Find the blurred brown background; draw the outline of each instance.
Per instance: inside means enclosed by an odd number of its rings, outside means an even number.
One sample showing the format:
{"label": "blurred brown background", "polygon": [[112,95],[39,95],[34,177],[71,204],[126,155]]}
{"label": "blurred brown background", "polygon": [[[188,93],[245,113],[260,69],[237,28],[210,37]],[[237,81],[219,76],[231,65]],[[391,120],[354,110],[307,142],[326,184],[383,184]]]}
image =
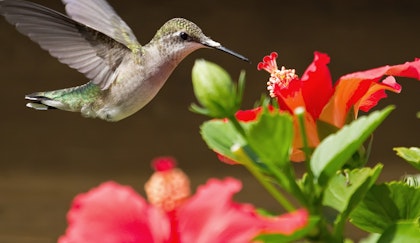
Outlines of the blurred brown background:
{"label": "blurred brown background", "polygon": [[[268,73],[256,71],[256,65],[263,56],[273,51],[279,52],[279,64],[295,69],[301,75],[311,61],[316,50],[328,53],[331,57],[330,67],[334,81],[343,74],[389,64],[398,64],[420,57],[420,2],[414,0],[342,1],[281,1],[277,0],[255,1],[168,1],[161,0],[123,1],[109,0],[111,4],[133,30],[142,44],[147,43],[162,24],[171,17],[184,17],[198,24],[206,34],[230,48],[250,58],[254,62],[249,65],[230,56],[213,50],[199,50],[183,61],[154,100],[142,110],[131,117],[117,123],[82,118],[79,114],[60,111],[38,112],[25,107],[24,95],[33,92],[68,87],[88,82],[84,76],[62,64],[18,32],[1,18],[0,23],[1,118],[0,125],[0,242],[53,242],[64,232],[66,225],[66,214],[72,199],[77,193],[84,192],[104,181],[115,180],[122,184],[130,184],[143,194],[143,183],[151,173],[149,163],[154,157],[168,155],[176,157],[180,167],[190,175],[194,186],[201,184],[211,177],[235,176],[243,181],[244,189],[235,199],[274,211],[278,210],[276,204],[242,167],[222,164],[206,146],[199,136],[199,125],[206,119],[188,111],[188,106],[195,101],[192,90],[190,74],[195,58],[203,58],[215,62],[227,69],[236,80],[241,69],[247,70],[247,83],[244,108],[250,108],[265,90]],[[420,81],[398,78],[403,87],[401,95],[389,94],[389,98],[380,102],[380,107],[390,104],[396,104],[397,108],[375,134],[374,148],[371,158],[372,164],[381,162],[386,165],[381,180],[400,178],[403,174],[416,172],[393,154],[392,146],[419,146],[420,122],[414,115],[420,110],[419,101]],[[59,0],[35,1],[62,12],[64,8]],[[361,237],[360,232],[350,230],[348,235],[355,239]]]}

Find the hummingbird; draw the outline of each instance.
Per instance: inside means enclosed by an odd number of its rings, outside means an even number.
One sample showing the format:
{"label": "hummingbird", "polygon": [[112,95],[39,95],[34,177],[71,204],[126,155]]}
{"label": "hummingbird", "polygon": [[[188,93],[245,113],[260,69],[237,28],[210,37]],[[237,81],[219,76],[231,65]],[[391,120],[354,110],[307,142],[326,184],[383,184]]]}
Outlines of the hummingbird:
{"label": "hummingbird", "polygon": [[137,112],[153,99],[177,66],[184,58],[194,51],[201,48],[211,48],[219,50],[249,62],[247,58],[225,47],[205,35],[201,29],[194,23],[183,18],[173,18],[166,22],[156,33],[152,40],[147,44],[143,46],[138,42],[132,30],[105,0],[62,0],[67,15],[35,3],[21,0],[0,0],[0,14],[20,32],[38,44],[61,62],[82,73],[91,81],[79,86],[44,92],[37,92],[24,96],[29,102],[26,106],[38,110],[57,109],[74,112],[80,112],[84,117],[101,119],[114,122],[128,117]]}

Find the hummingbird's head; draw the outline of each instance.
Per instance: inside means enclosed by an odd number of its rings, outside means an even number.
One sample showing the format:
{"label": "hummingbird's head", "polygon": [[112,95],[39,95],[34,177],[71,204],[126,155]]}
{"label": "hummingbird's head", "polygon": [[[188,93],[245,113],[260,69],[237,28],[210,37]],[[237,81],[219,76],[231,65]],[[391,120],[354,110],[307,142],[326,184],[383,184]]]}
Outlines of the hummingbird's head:
{"label": "hummingbird's head", "polygon": [[206,36],[198,26],[192,22],[182,18],[175,18],[166,22],[158,31],[152,41],[157,42],[166,43],[165,48],[170,48],[170,50],[166,50],[166,53],[171,53],[176,56],[182,59],[189,54],[194,51],[201,48],[211,48],[223,51],[240,59],[245,61],[249,61],[247,58],[224,47],[219,43]]}

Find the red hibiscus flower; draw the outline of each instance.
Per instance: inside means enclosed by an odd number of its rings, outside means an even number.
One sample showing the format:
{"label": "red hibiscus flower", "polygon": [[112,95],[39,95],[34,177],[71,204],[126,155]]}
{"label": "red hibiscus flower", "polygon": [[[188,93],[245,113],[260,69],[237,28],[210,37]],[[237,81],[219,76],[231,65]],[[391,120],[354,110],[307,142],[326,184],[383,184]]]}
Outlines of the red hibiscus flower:
{"label": "red hibiscus flower", "polygon": [[[313,61],[300,78],[295,74],[295,70],[282,67],[278,69],[276,59],[278,54],[274,52],[269,55],[264,57],[262,62],[258,63],[258,70],[265,70],[270,73],[270,77],[267,83],[270,96],[276,99],[281,110],[291,113],[298,107],[304,107],[306,111],[305,123],[309,146],[315,147],[319,144],[320,140],[317,129],[316,121],[320,120],[340,128],[344,126],[350,110],[353,109],[354,119],[356,119],[359,110],[368,111],[378,103],[378,101],[386,96],[385,90],[392,91],[398,93],[401,91],[401,87],[395,80],[394,76],[399,76],[420,79],[420,60],[392,66],[385,66],[360,72],[357,72],[343,76],[333,85],[331,76],[327,65],[330,60],[329,55],[315,51]],[[296,123],[295,128],[294,151],[291,159],[294,161],[299,161],[303,159],[303,153],[299,150],[302,146],[301,136]],[[386,79],[381,79],[386,75]]]}
{"label": "red hibiscus flower", "polygon": [[199,187],[195,195],[190,196],[188,178],[181,170],[174,168],[173,163],[165,157],[163,166],[159,161],[155,167],[159,168],[146,184],[145,188],[148,196],[149,203],[128,186],[123,186],[113,182],[106,182],[86,193],[81,194],[76,197],[68,214],[69,225],[65,234],[59,238],[59,243],[106,243],[183,242],[200,242],[204,243],[233,242],[251,242],[258,233],[273,233],[290,234],[306,225],[308,217],[307,211],[303,209],[277,217],[263,217],[257,214],[254,207],[248,204],[242,204],[232,201],[233,195],[241,189],[241,184],[238,180],[231,178],[223,180],[211,179],[204,185]]}

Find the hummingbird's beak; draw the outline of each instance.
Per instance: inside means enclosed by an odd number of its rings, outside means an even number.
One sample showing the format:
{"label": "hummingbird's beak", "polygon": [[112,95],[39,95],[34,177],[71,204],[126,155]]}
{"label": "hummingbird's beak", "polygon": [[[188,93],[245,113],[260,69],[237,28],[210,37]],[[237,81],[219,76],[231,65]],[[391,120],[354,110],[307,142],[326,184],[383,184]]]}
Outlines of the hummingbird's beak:
{"label": "hummingbird's beak", "polygon": [[223,46],[219,43],[210,39],[205,40],[207,41],[202,42],[203,45],[207,47],[219,50],[229,54],[238,58],[244,61],[249,62],[251,61],[247,58],[227,48]]}

